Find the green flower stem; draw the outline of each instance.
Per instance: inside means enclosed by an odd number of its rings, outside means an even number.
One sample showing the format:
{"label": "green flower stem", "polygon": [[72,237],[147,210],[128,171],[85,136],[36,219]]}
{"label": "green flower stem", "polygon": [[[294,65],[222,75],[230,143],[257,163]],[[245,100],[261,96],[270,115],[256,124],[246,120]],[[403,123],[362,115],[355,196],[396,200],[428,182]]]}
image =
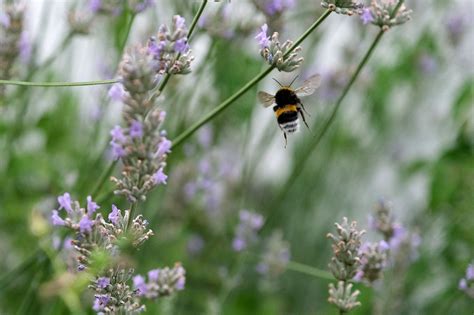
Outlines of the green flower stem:
{"label": "green flower stem", "polygon": [[130,15],[127,26],[126,31],[119,48],[119,54],[122,54],[124,50],[126,44],[129,37],[132,26],[136,16],[136,13],[134,12],[129,10],[128,13]]}
{"label": "green flower stem", "polygon": [[129,216],[127,224],[126,231],[129,229],[133,220],[133,218],[135,211],[138,207],[138,201],[131,204],[130,209]]}
{"label": "green flower stem", "polygon": [[190,41],[190,39],[197,24],[206,6],[208,1],[207,0],[203,0],[198,10],[191,23],[188,33],[188,41]]}
{"label": "green flower stem", "polygon": [[5,80],[0,80],[0,84],[7,85],[27,86],[34,87],[73,87],[84,86],[103,85],[114,84],[120,81],[117,79],[111,79],[109,80],[88,81],[78,82],[31,82],[27,81]]}
{"label": "green flower stem", "polygon": [[[213,110],[174,139],[172,147],[174,148],[178,146],[183,142],[202,126],[215,117],[238,99],[259,82],[275,68],[273,64],[265,70],[259,74],[253,79],[246,84],[239,90],[234,94],[224,101]],[[310,26],[296,41],[288,50],[285,54],[286,57],[288,55],[302,42],[330,15],[331,11],[326,10],[321,17]]]}
{"label": "green flower stem", "polygon": [[118,161],[116,160],[114,160],[105,170],[101,175],[99,179],[99,180],[94,188],[91,193],[90,196],[95,196],[98,194],[105,183],[110,176],[114,169]]}
{"label": "green flower stem", "polygon": [[330,280],[334,280],[334,277],[328,272],[324,270],[318,269],[311,266],[292,261],[290,261],[285,269],[289,270],[302,273],[305,274],[321,279]]}

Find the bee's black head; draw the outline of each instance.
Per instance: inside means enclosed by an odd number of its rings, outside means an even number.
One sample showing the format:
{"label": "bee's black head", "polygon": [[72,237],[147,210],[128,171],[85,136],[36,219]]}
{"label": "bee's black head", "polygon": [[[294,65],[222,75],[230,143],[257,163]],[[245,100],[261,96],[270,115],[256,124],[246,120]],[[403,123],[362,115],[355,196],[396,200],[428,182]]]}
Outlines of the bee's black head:
{"label": "bee's black head", "polygon": [[284,88],[279,89],[275,95],[275,101],[278,106],[291,105],[295,105],[301,102],[300,101],[299,99],[292,89],[286,87]]}

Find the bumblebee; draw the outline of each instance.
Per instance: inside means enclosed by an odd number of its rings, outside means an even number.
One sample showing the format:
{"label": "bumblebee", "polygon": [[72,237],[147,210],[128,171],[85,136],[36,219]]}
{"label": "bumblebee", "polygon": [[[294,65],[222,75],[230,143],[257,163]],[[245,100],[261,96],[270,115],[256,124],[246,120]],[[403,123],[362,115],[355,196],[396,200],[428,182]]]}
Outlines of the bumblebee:
{"label": "bumblebee", "polygon": [[264,107],[268,107],[274,105],[273,109],[275,113],[279,126],[283,133],[285,141],[285,148],[287,144],[287,133],[293,133],[299,130],[299,123],[298,114],[300,114],[305,125],[309,129],[308,125],[305,118],[304,113],[305,112],[309,115],[300,99],[300,97],[312,95],[319,86],[321,81],[320,75],[316,74],[304,81],[302,86],[296,89],[292,89],[291,86],[297,77],[287,86],[281,85],[276,79],[275,81],[281,86],[274,96],[263,91],[258,92],[258,98]]}

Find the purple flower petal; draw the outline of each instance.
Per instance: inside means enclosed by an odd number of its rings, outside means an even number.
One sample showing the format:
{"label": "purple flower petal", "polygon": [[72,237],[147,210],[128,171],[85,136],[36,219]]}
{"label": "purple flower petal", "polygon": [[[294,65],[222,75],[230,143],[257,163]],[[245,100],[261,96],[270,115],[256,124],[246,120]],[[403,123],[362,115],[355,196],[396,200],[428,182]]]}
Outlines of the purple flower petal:
{"label": "purple flower petal", "polygon": [[96,282],[97,287],[98,287],[102,289],[108,288],[107,287],[110,283],[110,278],[106,277],[101,277],[97,279]]}
{"label": "purple flower petal", "polygon": [[153,176],[152,178],[155,184],[156,185],[163,184],[167,184],[166,179],[167,181],[168,176],[165,174],[164,173],[162,168],[160,168]]}
{"label": "purple flower petal", "polygon": [[72,205],[71,206],[72,201],[69,193],[65,192],[61,197],[60,195],[57,199],[59,204],[60,205],[59,210],[64,209],[70,214],[73,212]]}
{"label": "purple flower petal", "polygon": [[268,28],[267,24],[263,24],[265,25],[262,25],[261,30],[255,37],[255,39],[257,39],[261,49],[263,49],[267,47],[269,47],[270,41],[270,37],[267,36],[267,32]]}
{"label": "purple flower petal", "polygon": [[94,225],[94,221],[90,220],[88,216],[86,215],[84,215],[80,221],[79,224],[79,228],[81,233],[90,233],[92,230],[92,226]]}
{"label": "purple flower petal", "polygon": [[165,137],[163,137],[158,146],[157,156],[158,155],[160,156],[165,154],[171,152],[172,142]]}
{"label": "purple flower petal", "polygon": [[114,225],[118,225],[121,214],[119,209],[113,204],[112,205],[112,210],[110,214],[109,213],[108,218]]}
{"label": "purple flower petal", "polygon": [[88,196],[87,199],[87,206],[88,216],[91,217],[94,212],[101,207],[99,206],[98,206],[96,202],[93,201],[91,196]]}
{"label": "purple flower petal", "polygon": [[131,138],[141,138],[143,135],[143,128],[142,123],[136,120],[133,120],[131,123],[129,133]]}
{"label": "purple flower petal", "polygon": [[120,143],[124,143],[126,140],[125,136],[124,136],[122,128],[118,125],[117,125],[110,131],[110,135],[112,136],[112,141]]}
{"label": "purple flower petal", "polygon": [[53,210],[52,212],[51,221],[53,225],[58,226],[63,226],[65,225],[65,221],[60,217],[57,210]]}

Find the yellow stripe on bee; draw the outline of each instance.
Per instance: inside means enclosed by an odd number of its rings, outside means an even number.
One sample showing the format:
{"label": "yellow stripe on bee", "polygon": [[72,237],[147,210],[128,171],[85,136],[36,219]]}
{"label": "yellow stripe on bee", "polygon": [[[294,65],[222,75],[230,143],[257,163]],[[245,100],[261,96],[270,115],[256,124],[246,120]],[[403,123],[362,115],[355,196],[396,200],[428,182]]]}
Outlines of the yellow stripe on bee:
{"label": "yellow stripe on bee", "polygon": [[275,112],[276,116],[278,117],[282,114],[288,112],[296,112],[297,110],[297,106],[295,105],[285,105],[284,107],[280,108],[278,108]]}

